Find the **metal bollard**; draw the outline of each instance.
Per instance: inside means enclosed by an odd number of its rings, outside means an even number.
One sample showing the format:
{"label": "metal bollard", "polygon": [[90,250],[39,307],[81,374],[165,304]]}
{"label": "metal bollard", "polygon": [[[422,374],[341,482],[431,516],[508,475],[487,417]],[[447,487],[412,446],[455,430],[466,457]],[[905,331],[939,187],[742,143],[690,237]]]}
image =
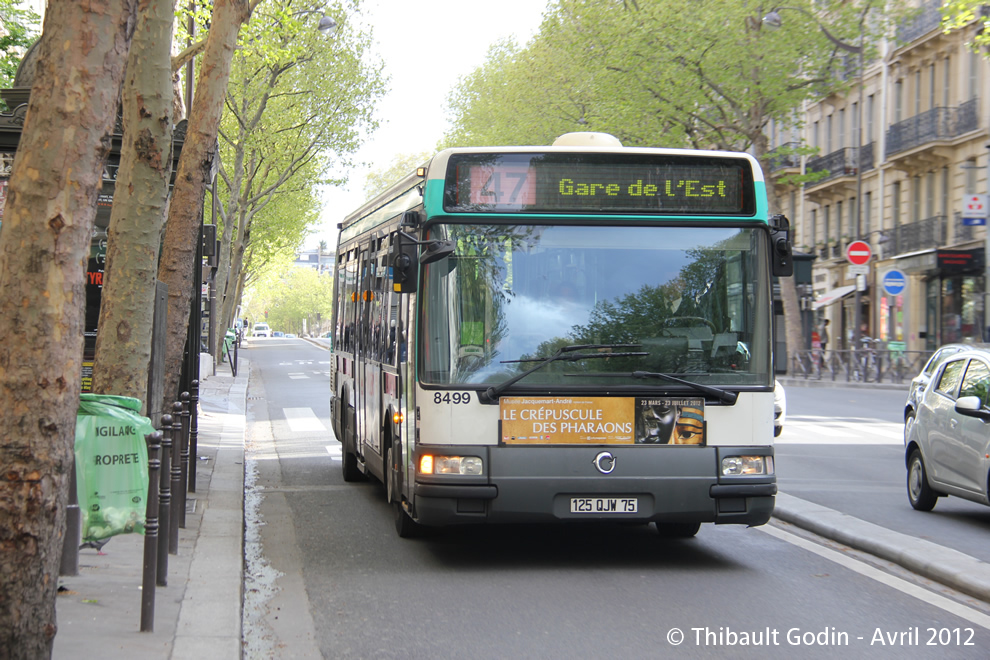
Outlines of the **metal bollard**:
{"label": "metal bollard", "polygon": [[181,413],[182,419],[182,446],[180,454],[181,462],[181,477],[183,494],[182,499],[182,507],[179,513],[180,527],[186,528],[186,512],[187,502],[189,465],[190,455],[189,437],[190,427],[190,393],[187,391],[181,393],[180,397],[182,409]]}
{"label": "metal bollard", "polygon": [[77,491],[77,477],[74,456],[70,474],[69,497],[66,512],[66,529],[60,562],[59,575],[68,576],[75,576],[79,574],[78,552],[81,539],[81,513],[78,502]]}
{"label": "metal bollard", "polygon": [[179,456],[181,449],[182,432],[181,423],[181,410],[182,406],[180,402],[174,402],[173,411],[171,470],[171,490],[173,502],[170,512],[169,529],[170,536],[169,545],[169,552],[177,555],[178,543],[178,531],[181,521],[180,511],[184,510],[185,498],[182,482],[181,466]]}
{"label": "metal bollard", "polygon": [[148,447],[149,482],[145,524],[144,554],[140,632],[153,632],[154,625],[155,595],[157,564],[159,521],[159,481],[161,462],[159,454],[161,449],[162,431],[156,431],[145,436]]}
{"label": "metal bollard", "polygon": [[199,391],[199,380],[193,380],[190,385],[191,390],[190,405],[190,414],[189,437],[190,456],[188,486],[188,492],[196,493],[196,475],[198,459],[198,413]]}
{"label": "metal bollard", "polygon": [[157,585],[163,587],[167,586],[168,554],[177,552],[177,548],[173,551],[170,547],[170,518],[171,496],[170,482],[171,476],[171,467],[170,458],[172,442],[172,415],[166,414],[161,417],[162,433],[162,444],[159,498],[159,526],[161,531],[158,538],[157,571]]}

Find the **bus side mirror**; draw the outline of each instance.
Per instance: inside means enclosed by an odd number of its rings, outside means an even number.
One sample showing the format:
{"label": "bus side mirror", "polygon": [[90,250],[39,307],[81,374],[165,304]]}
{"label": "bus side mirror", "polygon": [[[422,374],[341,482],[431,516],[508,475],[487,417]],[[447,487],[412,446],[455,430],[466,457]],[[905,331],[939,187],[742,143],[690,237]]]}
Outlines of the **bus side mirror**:
{"label": "bus side mirror", "polygon": [[772,275],[779,277],[788,277],[793,275],[794,268],[790,236],[789,221],[786,216],[778,214],[770,217],[769,221],[770,227],[770,232]]}
{"label": "bus side mirror", "polygon": [[389,255],[389,264],[392,274],[393,291],[397,293],[414,293],[417,289],[418,267],[418,249],[417,242],[412,240],[401,232],[397,232],[393,237]]}

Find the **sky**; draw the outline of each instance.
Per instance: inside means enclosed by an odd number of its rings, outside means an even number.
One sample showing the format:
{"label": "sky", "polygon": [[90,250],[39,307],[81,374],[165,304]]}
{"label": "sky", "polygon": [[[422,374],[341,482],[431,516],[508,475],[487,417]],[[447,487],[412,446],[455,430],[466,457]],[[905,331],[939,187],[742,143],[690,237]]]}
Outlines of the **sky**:
{"label": "sky", "polygon": [[[363,20],[374,28],[375,50],[381,58],[391,79],[386,95],[379,103],[378,115],[381,125],[355,157],[355,162],[370,162],[375,170],[387,167],[396,155],[432,152],[447,128],[445,111],[447,95],[460,78],[470,73],[484,62],[490,45],[512,35],[524,45],[538,30],[546,2],[540,0],[364,0]],[[335,248],[337,237],[336,225],[365,201],[362,192],[366,169],[350,172],[348,185],[342,189],[328,189],[323,194],[325,205],[317,233],[307,238],[304,248],[315,249],[321,240]]]}

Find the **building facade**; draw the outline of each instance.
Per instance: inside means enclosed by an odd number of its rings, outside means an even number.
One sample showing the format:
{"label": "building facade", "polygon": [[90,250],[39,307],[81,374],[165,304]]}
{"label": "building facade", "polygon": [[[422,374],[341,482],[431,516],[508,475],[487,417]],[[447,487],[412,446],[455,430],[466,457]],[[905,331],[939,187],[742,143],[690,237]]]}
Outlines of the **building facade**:
{"label": "building facade", "polygon": [[[976,22],[964,30],[946,34],[940,28],[940,1],[927,0],[916,3],[921,11],[897,28],[897,38],[877,45],[879,56],[866,59],[860,73],[858,56],[850,56],[847,71],[853,83],[847,91],[805,106],[800,130],[771,130],[773,148],[803,144],[818,148],[818,156],[776,158],[769,177],[798,173],[825,172],[820,180],[800,186],[775,184],[778,201],[796,229],[795,249],[814,255],[811,289],[802,293],[814,311],[816,327],[829,320],[830,348],[852,348],[858,318],[860,335],[885,341],[888,346],[913,351],[931,350],[945,342],[985,342],[990,324],[986,303],[986,225],[974,224],[974,195],[987,195],[990,160],[990,62],[967,47],[978,27]],[[851,264],[848,246],[860,240],[869,246],[869,261],[864,265]],[[854,247],[852,261],[861,261],[863,252]]]}

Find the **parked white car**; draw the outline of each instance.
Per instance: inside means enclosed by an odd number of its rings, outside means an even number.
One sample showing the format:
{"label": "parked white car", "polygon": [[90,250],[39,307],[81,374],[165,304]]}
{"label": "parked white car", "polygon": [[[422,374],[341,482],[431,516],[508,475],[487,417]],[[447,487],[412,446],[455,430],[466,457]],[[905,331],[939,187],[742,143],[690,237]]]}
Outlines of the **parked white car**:
{"label": "parked white car", "polygon": [[782,433],[783,426],[786,416],[786,394],[783,386],[779,381],[775,379],[774,396],[774,436],[777,437]]}
{"label": "parked white car", "polygon": [[267,323],[257,323],[253,326],[252,333],[252,337],[272,337],[272,332],[270,328]]}

